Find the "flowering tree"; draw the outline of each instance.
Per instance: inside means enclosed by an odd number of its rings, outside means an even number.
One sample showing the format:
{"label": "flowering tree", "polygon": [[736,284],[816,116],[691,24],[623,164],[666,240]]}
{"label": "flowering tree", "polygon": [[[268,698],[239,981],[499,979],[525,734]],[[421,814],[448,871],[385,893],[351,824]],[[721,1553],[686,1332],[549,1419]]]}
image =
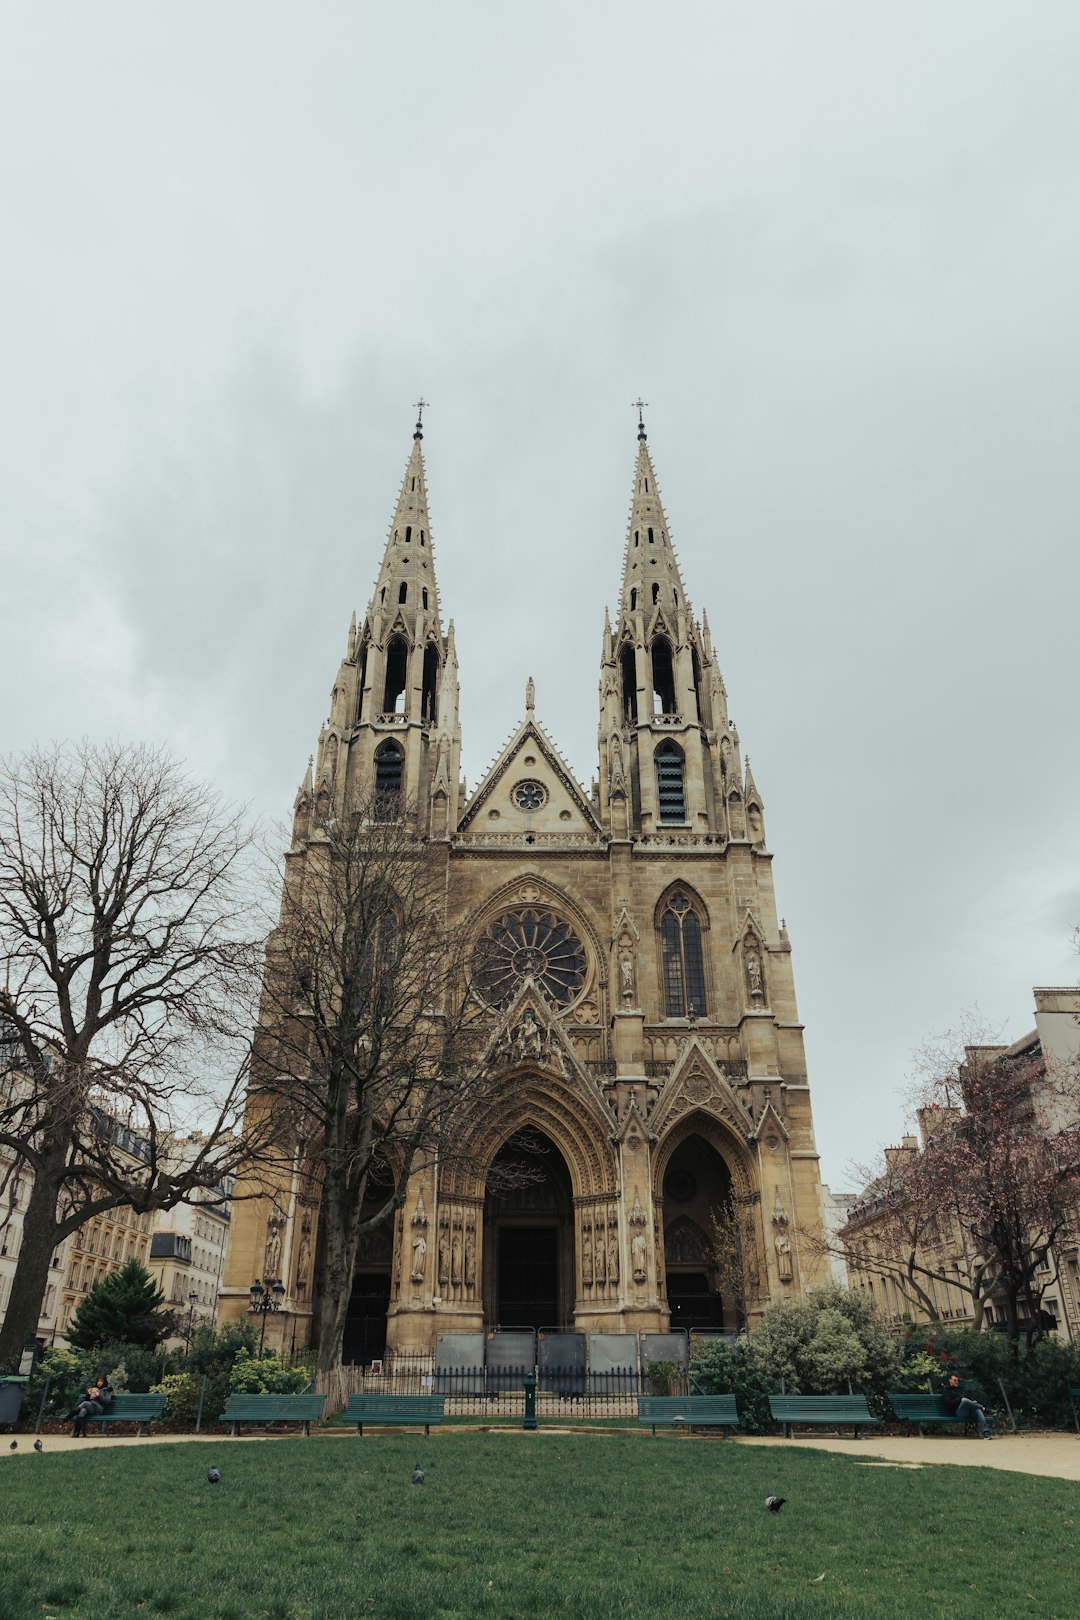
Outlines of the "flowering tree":
{"label": "flowering tree", "polygon": [[959,1060],[942,1061],[941,1049],[933,1052],[921,1093],[922,1147],[912,1139],[887,1153],[884,1170],[874,1178],[840,1237],[850,1263],[858,1270],[890,1278],[931,1317],[939,1315],[933,1284],[941,1282],[970,1295],[974,1325],[981,1327],[990,1298],[1003,1310],[1009,1338],[1015,1350],[1024,1329],[1029,1342],[1040,1334],[1041,1300],[1053,1274],[1046,1268],[1047,1255],[1075,1221],[1080,1205],[1080,1080],[1074,1067],[1049,1065],[1035,1040],[1012,1047],[967,1043]]}

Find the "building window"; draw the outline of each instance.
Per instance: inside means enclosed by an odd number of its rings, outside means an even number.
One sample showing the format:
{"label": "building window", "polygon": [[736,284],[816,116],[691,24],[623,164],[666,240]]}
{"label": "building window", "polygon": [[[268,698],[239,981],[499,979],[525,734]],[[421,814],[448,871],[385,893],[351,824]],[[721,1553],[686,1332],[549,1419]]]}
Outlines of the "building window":
{"label": "building window", "polygon": [[669,899],[661,918],[660,931],[665,1017],[672,1018],[693,1016],[704,1017],[707,1011],[701,922],[687,895],[677,889]]}
{"label": "building window", "polygon": [[387,821],[396,820],[399,815],[404,763],[404,750],[395,742],[390,740],[383,743],[375,753],[375,790],[377,819]]}
{"label": "building window", "polygon": [[684,823],[686,818],[683,753],[674,742],[664,742],[657,748],[655,756],[659,813],[660,823]]}

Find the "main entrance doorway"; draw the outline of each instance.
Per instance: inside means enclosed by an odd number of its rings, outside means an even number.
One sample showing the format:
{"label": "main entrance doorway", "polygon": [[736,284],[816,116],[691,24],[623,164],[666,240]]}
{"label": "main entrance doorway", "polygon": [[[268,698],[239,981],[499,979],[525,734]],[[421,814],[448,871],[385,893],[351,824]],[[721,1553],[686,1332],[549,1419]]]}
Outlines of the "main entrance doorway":
{"label": "main entrance doorway", "polygon": [[569,1172],[559,1149],[544,1135],[530,1131],[511,1138],[492,1163],[485,1197],[484,1290],[486,1325],[491,1328],[552,1329],[571,1325],[574,1306],[573,1198]]}

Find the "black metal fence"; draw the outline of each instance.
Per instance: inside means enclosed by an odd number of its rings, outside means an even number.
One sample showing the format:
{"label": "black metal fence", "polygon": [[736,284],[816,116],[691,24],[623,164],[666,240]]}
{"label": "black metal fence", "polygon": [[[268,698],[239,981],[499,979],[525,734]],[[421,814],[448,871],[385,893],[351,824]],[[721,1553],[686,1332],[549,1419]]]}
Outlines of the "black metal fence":
{"label": "black metal fence", "polygon": [[664,1390],[651,1390],[648,1373],[631,1366],[600,1369],[545,1364],[455,1365],[438,1364],[432,1356],[398,1357],[380,1364],[343,1368],[333,1393],[345,1398],[352,1393],[411,1394],[444,1394],[446,1415],[490,1418],[523,1416],[525,1378],[537,1378],[537,1415],[553,1419],[636,1417],[638,1395],[652,1393],[689,1394],[688,1374],[681,1371],[667,1374]]}

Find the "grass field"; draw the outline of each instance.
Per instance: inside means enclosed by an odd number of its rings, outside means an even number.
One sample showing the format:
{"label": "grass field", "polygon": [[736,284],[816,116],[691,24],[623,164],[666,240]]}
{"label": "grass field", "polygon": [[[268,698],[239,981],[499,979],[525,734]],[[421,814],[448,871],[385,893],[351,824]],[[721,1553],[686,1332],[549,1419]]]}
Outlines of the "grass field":
{"label": "grass field", "polygon": [[[346,1620],[367,1614],[385,1620],[462,1620],[556,1615],[589,1620],[730,1616],[745,1620],[801,1620],[805,1617],[1033,1616],[1072,1620],[1078,1609],[1076,1555],[1080,1484],[957,1466],[896,1469],[792,1447],[764,1449],[677,1437],[442,1433],[430,1436],[257,1440],[238,1445],[180,1444],[13,1457],[0,1468],[0,1620],[78,1616],[91,1620],[168,1616],[172,1620]],[[789,1499],[779,1516],[766,1513],[763,1498],[773,1490]],[[417,1459],[428,1472],[424,1487],[409,1484]],[[212,1462],[223,1472],[216,1488],[205,1479]]]}

